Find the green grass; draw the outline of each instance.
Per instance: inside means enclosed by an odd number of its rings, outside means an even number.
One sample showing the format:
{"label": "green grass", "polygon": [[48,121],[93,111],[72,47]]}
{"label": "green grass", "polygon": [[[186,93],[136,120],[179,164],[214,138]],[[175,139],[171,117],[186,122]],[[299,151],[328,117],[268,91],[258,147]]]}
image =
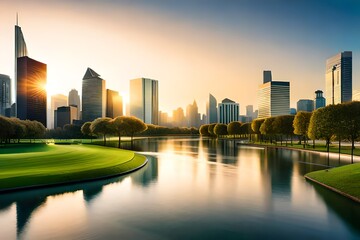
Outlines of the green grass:
{"label": "green grass", "polygon": [[332,187],[343,192],[360,199],[360,163],[355,163],[357,164],[352,164],[344,166],[326,170],[317,171],[306,174],[309,177],[322,183]]}
{"label": "green grass", "polygon": [[143,164],[146,160],[145,156],[138,155],[131,151],[122,150],[91,145],[56,145],[34,144],[31,146],[21,145],[3,148],[0,148],[0,191],[5,189],[31,186],[52,184],[85,180],[118,174],[135,168]]}

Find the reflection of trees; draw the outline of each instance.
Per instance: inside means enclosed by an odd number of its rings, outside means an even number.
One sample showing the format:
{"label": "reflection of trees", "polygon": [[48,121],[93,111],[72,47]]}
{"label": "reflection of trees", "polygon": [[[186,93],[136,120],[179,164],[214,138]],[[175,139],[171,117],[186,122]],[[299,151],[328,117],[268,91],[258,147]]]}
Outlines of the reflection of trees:
{"label": "reflection of trees", "polygon": [[131,174],[131,178],[133,183],[146,187],[150,185],[150,183],[157,180],[158,176],[158,162],[157,158],[151,156],[147,156],[147,157],[149,160],[146,166],[145,166],[141,169]]}
{"label": "reflection of trees", "polygon": [[229,140],[218,140],[217,143],[217,151],[219,156],[221,156],[221,161],[222,163],[236,165],[237,161],[238,149],[235,141]]}

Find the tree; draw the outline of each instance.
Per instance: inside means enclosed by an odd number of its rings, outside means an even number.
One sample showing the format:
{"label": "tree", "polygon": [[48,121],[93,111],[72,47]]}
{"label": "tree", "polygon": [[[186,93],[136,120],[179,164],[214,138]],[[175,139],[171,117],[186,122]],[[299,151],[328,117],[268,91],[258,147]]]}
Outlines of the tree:
{"label": "tree", "polygon": [[131,144],[133,144],[133,138],[134,134],[143,132],[144,131],[147,129],[147,125],[144,122],[137,118],[133,116],[129,117],[123,116],[125,128],[125,133],[131,136]]}
{"label": "tree", "polygon": [[209,136],[210,134],[208,130],[209,130],[209,126],[210,126],[209,124],[205,124],[201,126],[200,125],[199,132],[202,136]]}
{"label": "tree", "polygon": [[226,135],[228,134],[227,130],[227,126],[226,124],[218,123],[217,123],[214,128],[214,132],[217,137]]}
{"label": "tree", "polygon": [[355,147],[354,142],[355,144],[355,140],[359,139],[360,135],[360,102],[356,101],[352,102],[351,102],[343,104],[343,114],[345,114],[341,117],[343,118],[343,123],[341,123],[344,127],[344,135],[348,137],[352,144],[351,147],[351,163],[353,163],[353,152]]}
{"label": "tree", "polygon": [[208,131],[211,137],[212,136],[213,137],[217,135],[214,133],[214,129],[216,125],[216,123],[212,123],[214,124],[210,124],[208,130]]}
{"label": "tree", "polygon": [[299,111],[295,116],[293,124],[294,130],[294,134],[302,136],[303,140],[303,148],[305,148],[306,140],[308,133],[309,126],[312,113],[310,112]]}
{"label": "tree", "polygon": [[114,131],[118,136],[118,148],[120,148],[121,144],[121,135],[126,134],[126,129],[124,128],[128,127],[128,126],[125,119],[127,117],[121,116],[120,116],[110,121],[113,126]]}
{"label": "tree", "polygon": [[[91,122],[86,122],[82,125],[81,130],[82,134],[88,137],[92,137],[91,136],[92,133],[90,128],[91,124]],[[91,142],[92,142],[92,138],[91,138]]]}
{"label": "tree", "polygon": [[11,138],[16,139],[17,139],[18,143],[19,143],[21,138],[25,137],[26,133],[26,127],[22,120],[21,120],[17,118],[10,118],[11,123],[12,121],[14,132],[13,130],[13,134]]}
{"label": "tree", "polygon": [[91,132],[97,135],[103,135],[104,143],[104,147],[106,144],[106,136],[107,134],[111,134],[114,131],[111,129],[110,122],[111,118],[97,118],[91,123],[90,128]]}
{"label": "tree", "polygon": [[275,117],[275,119],[272,125],[273,128],[275,133],[280,134],[281,140],[281,146],[282,144],[282,136],[285,135],[286,137],[286,146],[287,144],[287,140],[290,135],[291,139],[291,146],[292,144],[292,136],[294,131],[293,124],[294,119],[294,115],[281,115],[283,116],[279,116]]}
{"label": "tree", "polygon": [[270,144],[272,141],[272,135],[276,134],[275,130],[276,130],[273,126],[273,122],[275,121],[275,117],[268,117],[270,118],[266,118],[262,124],[261,124],[260,130],[261,134],[266,135],[268,135],[270,138]]}
{"label": "tree", "polygon": [[13,134],[14,131],[12,122],[11,122],[9,118],[1,116],[0,117],[0,143],[4,141],[4,143],[8,142],[10,138]]}
{"label": "tree", "polygon": [[241,127],[241,134],[243,134],[248,135],[249,139],[249,141],[251,141],[251,137],[253,133],[254,135],[254,132],[251,127],[251,123],[249,121],[248,123],[244,123]]}
{"label": "tree", "polygon": [[255,134],[257,134],[258,138],[260,141],[261,143],[261,133],[260,128],[262,124],[265,120],[266,119],[256,119],[252,121],[251,126],[252,129]]}
{"label": "tree", "polygon": [[233,135],[234,139],[236,135],[240,135],[241,133],[241,129],[242,123],[237,121],[233,121],[235,122],[230,122],[227,127],[227,131],[229,135]]}

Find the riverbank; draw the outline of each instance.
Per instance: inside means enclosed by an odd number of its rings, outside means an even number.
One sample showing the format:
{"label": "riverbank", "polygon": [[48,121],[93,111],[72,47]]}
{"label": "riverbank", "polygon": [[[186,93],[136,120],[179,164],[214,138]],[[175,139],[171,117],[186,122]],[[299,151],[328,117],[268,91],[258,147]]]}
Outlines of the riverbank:
{"label": "riverbank", "polygon": [[147,163],[146,157],[135,153],[132,151],[123,150],[92,145],[57,145],[35,144],[34,145],[16,146],[0,149],[0,192],[14,191],[23,189],[44,187],[96,180],[121,175],[137,170]]}
{"label": "riverbank", "polygon": [[329,189],[349,198],[359,203],[360,203],[360,163],[356,163],[358,164],[353,164],[335,168],[318,171],[312,172],[305,175],[306,179],[321,185]]}

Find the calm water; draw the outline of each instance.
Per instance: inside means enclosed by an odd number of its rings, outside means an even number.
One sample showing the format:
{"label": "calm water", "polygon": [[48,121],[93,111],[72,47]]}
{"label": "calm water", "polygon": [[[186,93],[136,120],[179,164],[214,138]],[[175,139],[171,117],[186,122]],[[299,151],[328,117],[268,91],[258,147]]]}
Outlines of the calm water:
{"label": "calm water", "polygon": [[[261,148],[237,147],[231,142],[191,139],[171,138],[142,140],[136,143],[135,148],[151,156],[149,164],[139,171],[126,176],[90,183],[0,195],[0,239],[184,239],[190,239],[293,238],[353,239],[360,238],[360,206],[345,198],[308,182],[302,176],[308,172],[325,168],[328,162],[326,154],[317,154],[286,150],[266,150]],[[330,165],[344,164],[350,159],[340,159],[335,155],[330,157]]]}

